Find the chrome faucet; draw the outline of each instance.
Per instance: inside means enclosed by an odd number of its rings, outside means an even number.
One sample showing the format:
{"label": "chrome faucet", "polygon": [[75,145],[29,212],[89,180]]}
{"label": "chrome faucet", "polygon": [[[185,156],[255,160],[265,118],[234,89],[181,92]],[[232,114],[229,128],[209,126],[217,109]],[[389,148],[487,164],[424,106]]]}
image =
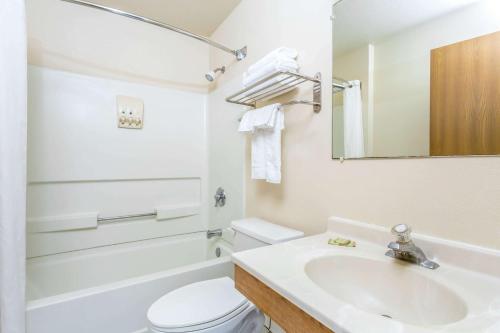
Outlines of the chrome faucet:
{"label": "chrome faucet", "polygon": [[218,229],[214,230],[208,230],[207,233],[207,239],[210,239],[216,237],[222,237],[222,233],[223,233],[222,229]]}
{"label": "chrome faucet", "polygon": [[214,195],[215,203],[215,207],[221,207],[225,206],[226,202],[226,194],[223,188],[219,187],[216,192],[215,197]]}
{"label": "chrome faucet", "polygon": [[398,224],[391,229],[391,233],[396,236],[397,236],[397,240],[389,243],[388,245],[389,251],[386,252],[386,255],[393,258],[413,263],[429,269],[436,269],[440,266],[437,263],[429,260],[421,249],[414,244],[411,238],[411,229],[408,225],[404,224]]}

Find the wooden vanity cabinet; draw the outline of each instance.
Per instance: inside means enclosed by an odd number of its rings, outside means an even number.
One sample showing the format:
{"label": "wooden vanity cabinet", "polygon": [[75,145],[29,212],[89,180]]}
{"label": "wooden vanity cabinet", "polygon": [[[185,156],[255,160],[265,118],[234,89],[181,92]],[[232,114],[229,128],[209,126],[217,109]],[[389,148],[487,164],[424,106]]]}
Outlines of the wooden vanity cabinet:
{"label": "wooden vanity cabinet", "polygon": [[321,333],[325,332],[332,333],[333,331],[328,328],[282,296],[262,282],[240,267],[235,265],[235,284],[237,289],[275,322],[280,326],[288,333]]}

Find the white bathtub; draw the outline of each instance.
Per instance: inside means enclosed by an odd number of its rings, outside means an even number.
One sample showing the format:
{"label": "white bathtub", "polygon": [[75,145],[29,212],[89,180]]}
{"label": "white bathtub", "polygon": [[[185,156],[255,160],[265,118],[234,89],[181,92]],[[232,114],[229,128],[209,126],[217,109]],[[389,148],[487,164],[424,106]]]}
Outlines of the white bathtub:
{"label": "white bathtub", "polygon": [[[193,234],[112,246],[45,257],[29,259],[27,266],[28,281],[27,286],[28,295],[27,316],[28,333],[128,333],[145,331],[147,325],[146,312],[148,308],[154,301],[167,292],[186,284],[207,279],[233,275],[233,266],[230,259],[231,245],[223,240],[207,240],[204,233]],[[216,258],[216,248],[221,248],[221,258]]]}

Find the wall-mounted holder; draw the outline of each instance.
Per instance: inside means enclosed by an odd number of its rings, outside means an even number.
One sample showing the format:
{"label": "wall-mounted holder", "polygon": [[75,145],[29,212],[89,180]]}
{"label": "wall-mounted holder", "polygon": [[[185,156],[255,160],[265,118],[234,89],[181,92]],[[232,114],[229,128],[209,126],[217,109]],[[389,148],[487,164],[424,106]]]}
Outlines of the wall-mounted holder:
{"label": "wall-mounted holder", "polygon": [[134,129],[142,129],[144,121],[144,104],[142,100],[137,98],[125,96],[117,96],[116,100],[117,104],[117,114],[118,126],[119,128]]}
{"label": "wall-mounted holder", "polygon": [[311,105],[315,113],[319,113],[321,109],[322,86],[321,85],[321,73],[319,72],[313,77],[287,71],[280,71],[270,75],[238,92],[226,98],[226,102],[254,107],[257,107],[257,103],[261,102],[288,92],[295,87],[304,83],[310,82],[313,83],[313,97],[312,101],[302,100],[294,100],[281,104],[285,106],[298,104]]}

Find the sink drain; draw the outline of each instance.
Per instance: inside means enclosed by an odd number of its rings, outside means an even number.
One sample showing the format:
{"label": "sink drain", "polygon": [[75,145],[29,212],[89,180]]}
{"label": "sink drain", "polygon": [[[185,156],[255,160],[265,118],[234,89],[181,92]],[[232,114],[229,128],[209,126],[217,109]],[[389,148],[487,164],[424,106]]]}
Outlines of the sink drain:
{"label": "sink drain", "polygon": [[381,314],[381,316],[389,319],[393,319],[392,318],[390,315],[386,314]]}

